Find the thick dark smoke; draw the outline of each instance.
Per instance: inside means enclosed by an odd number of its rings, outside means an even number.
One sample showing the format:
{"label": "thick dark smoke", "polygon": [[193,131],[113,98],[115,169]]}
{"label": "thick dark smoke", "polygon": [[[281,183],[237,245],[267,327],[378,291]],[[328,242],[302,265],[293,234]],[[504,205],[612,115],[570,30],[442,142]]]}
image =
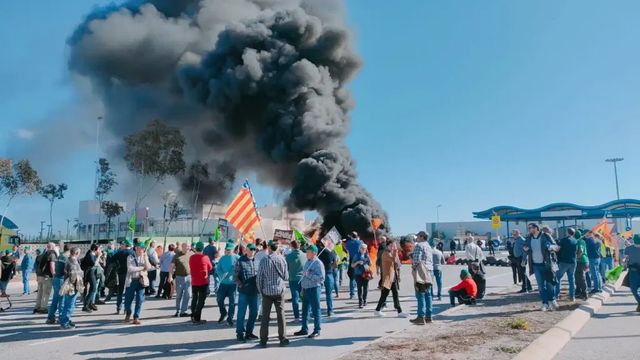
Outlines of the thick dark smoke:
{"label": "thick dark smoke", "polygon": [[[353,106],[352,97],[346,86],[360,67],[360,60],[352,49],[350,34],[343,24],[341,1],[311,0],[132,0],[122,5],[97,9],[79,26],[69,41],[71,48],[70,66],[73,71],[90,78],[105,104],[111,131],[119,137],[142,127],[150,118],[159,118],[181,128],[190,144],[190,157],[208,164],[212,180],[201,185],[204,200],[224,200],[228,195],[238,170],[254,170],[260,181],[290,191],[286,203],[290,208],[316,210],[325,217],[325,225],[337,225],[340,231],[371,232],[371,217],[387,218],[380,206],[358,182],[354,162],[344,143],[350,124],[349,113]],[[185,192],[193,181],[182,179]]]}

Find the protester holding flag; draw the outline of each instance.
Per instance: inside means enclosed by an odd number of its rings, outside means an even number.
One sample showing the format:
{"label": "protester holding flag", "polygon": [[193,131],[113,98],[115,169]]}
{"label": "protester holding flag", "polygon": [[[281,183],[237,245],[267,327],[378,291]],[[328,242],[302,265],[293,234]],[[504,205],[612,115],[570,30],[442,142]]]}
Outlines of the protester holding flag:
{"label": "protester holding flag", "polygon": [[336,280],[334,276],[334,269],[337,268],[338,257],[334,250],[332,250],[326,247],[323,242],[319,242],[318,245],[319,253],[317,257],[322,263],[324,267],[325,272],[325,277],[324,282],[325,292],[327,307],[327,316],[331,316],[333,313],[333,295],[334,287]]}
{"label": "protester holding flag", "polygon": [[[227,243],[225,250],[225,255],[220,258],[216,270],[220,279],[220,285],[217,294],[217,301],[220,313],[220,317],[217,323],[222,323],[226,320],[230,328],[234,325],[233,321],[235,313],[235,295],[237,288],[236,284],[234,281],[233,276],[239,256],[233,253],[235,247],[233,243]],[[229,298],[228,311],[224,303],[227,298]]]}
{"label": "protester holding flag", "polygon": [[289,279],[289,288],[291,293],[292,301],[291,300],[294,319],[296,322],[300,320],[300,314],[299,303],[301,291],[301,281],[303,273],[303,267],[307,260],[305,255],[299,248],[298,240],[294,240],[290,243],[291,251],[285,258],[288,267]]}
{"label": "protester holding flag", "polygon": [[[315,338],[320,336],[321,326],[321,312],[320,305],[321,287],[326,281],[325,267],[317,256],[319,249],[316,245],[310,245],[307,249],[306,255],[307,261],[304,266],[301,284],[303,291],[302,320],[302,329],[294,334],[296,336],[308,336],[308,338]],[[314,331],[309,335],[308,330],[309,313],[312,313],[314,318]]]}

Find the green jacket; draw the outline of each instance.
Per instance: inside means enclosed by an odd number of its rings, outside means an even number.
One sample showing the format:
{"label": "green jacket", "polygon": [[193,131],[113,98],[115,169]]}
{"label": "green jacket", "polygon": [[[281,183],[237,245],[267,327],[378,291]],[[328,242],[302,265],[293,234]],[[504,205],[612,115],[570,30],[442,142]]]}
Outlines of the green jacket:
{"label": "green jacket", "polygon": [[589,263],[587,254],[586,245],[586,244],[583,238],[579,238],[577,242],[577,249],[578,247],[577,253],[582,255],[577,255],[577,262],[583,264],[587,264]]}
{"label": "green jacket", "polygon": [[306,254],[299,250],[292,250],[285,258],[288,267],[289,275],[289,281],[297,283],[302,279],[303,269],[304,265],[307,261]]}

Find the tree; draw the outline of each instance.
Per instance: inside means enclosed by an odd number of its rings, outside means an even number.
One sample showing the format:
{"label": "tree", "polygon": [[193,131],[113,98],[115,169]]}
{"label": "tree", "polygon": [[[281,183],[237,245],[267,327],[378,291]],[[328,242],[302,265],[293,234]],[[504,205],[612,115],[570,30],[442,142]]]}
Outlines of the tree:
{"label": "tree", "polygon": [[[136,174],[138,179],[138,189],[136,194],[135,209],[136,214],[140,204],[156,185],[161,182],[168,176],[174,176],[183,173],[185,169],[185,162],[183,158],[185,139],[179,129],[168,126],[156,119],[147,124],[145,128],[139,132],[125,137],[126,150],[124,156],[128,169]],[[144,183],[151,180],[151,184]]]}
{"label": "tree", "polygon": [[[98,201],[100,205],[98,212],[98,219],[97,223],[100,224],[102,211],[104,211],[102,207],[106,196],[111,192],[114,186],[118,184],[116,179],[116,175],[111,169],[110,164],[108,160],[104,158],[100,158],[98,162],[97,175],[97,184],[95,192],[95,196]],[[93,230],[91,234],[93,240]]]}
{"label": "tree", "polygon": [[199,196],[200,191],[200,187],[203,181],[209,180],[209,174],[208,165],[203,163],[199,161],[196,161],[189,167],[187,180],[187,184],[191,185],[192,190],[192,194],[191,198],[192,202],[191,233],[191,240],[193,243],[194,231],[194,227],[195,215],[197,211],[197,207]]}
{"label": "tree", "polygon": [[[164,220],[164,246],[166,249],[166,244],[169,227],[171,223],[177,219],[180,213],[180,206],[176,196],[172,191],[168,191],[163,195],[164,205],[164,212],[163,216]],[[167,215],[169,216],[167,220]]]}
{"label": "tree", "polygon": [[16,196],[23,195],[31,195],[37,192],[41,186],[41,181],[37,171],[33,168],[28,160],[22,160],[13,165],[10,159],[0,159],[0,198],[6,199],[6,203],[2,214],[0,217],[0,240],[2,235],[2,225],[9,209],[12,201]]}
{"label": "tree", "polygon": [[110,239],[110,235],[112,222],[112,219],[120,215],[124,211],[123,207],[119,204],[115,202],[111,201],[105,201],[101,203],[101,209],[104,213],[107,219],[107,238]]}
{"label": "tree", "polygon": [[50,205],[50,225],[47,238],[50,239],[53,232],[53,226],[52,217],[53,207],[55,200],[60,200],[64,198],[64,193],[68,188],[67,184],[62,183],[58,185],[52,184],[46,185],[40,188],[39,192],[43,197],[49,201]]}

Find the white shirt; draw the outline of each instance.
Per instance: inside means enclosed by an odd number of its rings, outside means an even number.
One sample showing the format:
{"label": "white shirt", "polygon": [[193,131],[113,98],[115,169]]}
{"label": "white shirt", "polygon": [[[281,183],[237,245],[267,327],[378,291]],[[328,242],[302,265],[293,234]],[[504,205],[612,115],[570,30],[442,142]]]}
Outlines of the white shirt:
{"label": "white shirt", "polygon": [[466,258],[469,260],[478,260],[480,261],[484,259],[484,254],[482,250],[475,242],[472,242],[467,245],[465,250]]}
{"label": "white shirt", "polygon": [[541,240],[541,236],[536,237],[538,238],[531,237],[531,243],[532,259],[533,263],[540,264],[544,263],[544,257],[543,259]]}

